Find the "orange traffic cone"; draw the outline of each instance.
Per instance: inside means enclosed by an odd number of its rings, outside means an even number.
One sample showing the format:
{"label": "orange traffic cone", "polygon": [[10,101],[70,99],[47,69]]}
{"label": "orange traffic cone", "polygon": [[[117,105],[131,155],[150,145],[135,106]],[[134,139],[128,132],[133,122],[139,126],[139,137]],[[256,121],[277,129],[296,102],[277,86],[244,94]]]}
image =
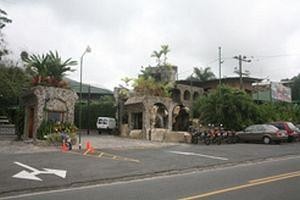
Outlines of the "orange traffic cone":
{"label": "orange traffic cone", "polygon": [[94,149],[91,145],[89,151],[90,153],[94,153]]}
{"label": "orange traffic cone", "polygon": [[89,150],[91,147],[91,145],[89,141],[87,141],[86,146],[86,150]]}

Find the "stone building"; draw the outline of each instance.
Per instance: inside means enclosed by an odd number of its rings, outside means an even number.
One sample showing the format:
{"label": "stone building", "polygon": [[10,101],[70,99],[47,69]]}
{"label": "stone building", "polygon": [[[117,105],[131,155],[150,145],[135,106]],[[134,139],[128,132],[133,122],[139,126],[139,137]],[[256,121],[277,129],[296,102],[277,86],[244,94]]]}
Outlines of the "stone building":
{"label": "stone building", "polygon": [[78,98],[77,94],[73,90],[54,87],[38,86],[32,88],[24,94],[23,99],[25,110],[24,137],[29,138],[36,138],[37,134],[37,131],[43,120],[58,122],[66,122],[73,123],[74,119],[74,109],[75,103]]}
{"label": "stone building", "polygon": [[[116,94],[115,96],[117,101],[118,109],[117,117],[121,134],[126,137],[156,141],[179,142],[189,142],[191,137],[188,131],[190,119],[190,111],[195,99],[204,93],[202,88],[190,85],[180,84],[176,84],[177,71],[177,67],[150,67],[148,69],[152,77],[157,81],[173,83],[174,87],[171,92],[171,97],[152,96],[148,94],[140,95],[136,93],[125,101],[120,100]],[[115,89],[115,94],[120,90]]]}

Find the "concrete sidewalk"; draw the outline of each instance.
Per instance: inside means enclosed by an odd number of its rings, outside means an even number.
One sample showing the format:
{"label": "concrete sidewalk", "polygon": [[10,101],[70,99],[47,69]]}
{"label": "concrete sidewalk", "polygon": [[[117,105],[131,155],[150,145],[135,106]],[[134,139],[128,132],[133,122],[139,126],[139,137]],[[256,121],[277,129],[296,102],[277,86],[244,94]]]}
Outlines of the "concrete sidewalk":
{"label": "concrete sidewalk", "polygon": [[[179,143],[168,143],[156,142],[145,140],[134,139],[126,138],[115,135],[111,135],[106,133],[98,134],[98,132],[94,130],[90,131],[90,133],[88,136],[86,130],[82,130],[81,133],[81,138],[82,148],[84,149],[88,141],[90,142],[92,146],[96,149],[111,149],[115,150],[120,149],[135,149],[156,148],[165,147],[169,146],[180,145]],[[79,143],[79,135],[77,138],[77,143],[78,144],[74,145],[74,149],[78,149]]]}
{"label": "concrete sidewalk", "polygon": [[[166,147],[170,146],[179,145],[178,143],[167,143],[155,142],[144,140],[140,140],[125,138],[119,136],[106,134],[106,133],[99,135],[97,131],[91,130],[89,135],[86,134],[86,130],[81,130],[81,137],[82,149],[85,149],[86,143],[89,141],[94,149],[110,149],[114,150],[139,149],[155,148]],[[16,141],[16,135],[12,135],[8,136],[1,135],[0,140],[0,152],[2,153],[17,154],[28,153],[49,152],[60,151],[60,146],[51,146],[47,145],[40,141],[34,141],[30,139],[22,141]],[[74,151],[79,149],[78,139],[79,139],[77,135],[77,144],[73,146]]]}

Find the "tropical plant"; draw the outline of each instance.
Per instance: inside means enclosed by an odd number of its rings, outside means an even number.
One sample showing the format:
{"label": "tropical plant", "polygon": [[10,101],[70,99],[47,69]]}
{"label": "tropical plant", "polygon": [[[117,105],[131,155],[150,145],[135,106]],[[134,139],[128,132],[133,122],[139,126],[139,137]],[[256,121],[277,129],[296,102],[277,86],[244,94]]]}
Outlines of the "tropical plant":
{"label": "tropical plant", "polygon": [[12,20],[7,17],[7,13],[4,10],[0,9],[0,59],[1,61],[3,56],[8,54],[9,52],[10,51],[6,48],[6,44],[4,39],[3,34],[1,30],[8,24],[12,22]]}
{"label": "tropical plant", "polygon": [[60,145],[62,141],[61,132],[64,131],[70,138],[72,143],[75,144],[77,139],[76,138],[77,132],[77,128],[74,124],[65,122],[66,123],[57,123],[49,121],[43,120],[37,131],[37,138],[41,140],[46,140],[51,144]]}
{"label": "tropical plant", "polygon": [[161,45],[161,52],[164,56],[164,60],[163,64],[166,65],[167,64],[166,60],[167,62],[167,55],[170,51],[169,46],[167,45]]}
{"label": "tropical plant", "polygon": [[161,64],[161,60],[162,52],[160,51],[153,51],[152,55],[151,53],[151,57],[157,58],[156,59],[157,65],[159,66]]}
{"label": "tropical plant", "polygon": [[19,100],[21,95],[22,95],[23,89],[24,89],[29,86],[29,78],[23,69],[19,67],[13,62],[2,62],[0,65],[0,115],[7,115],[11,119],[10,120],[14,119],[14,112],[10,117],[10,112],[12,108],[16,108],[19,104]]}
{"label": "tropical plant", "polygon": [[199,68],[195,67],[194,70],[193,74],[188,77],[187,80],[203,81],[201,82],[207,81],[213,79],[217,78],[216,77],[214,73],[212,72],[210,67],[207,67],[203,69],[204,68]]}
{"label": "tropical plant", "polygon": [[40,55],[31,54],[33,55],[28,55],[28,53],[24,52],[21,53],[21,59],[25,62],[27,71],[33,76],[32,83],[32,85],[45,85],[59,87],[66,87],[66,83],[61,79],[65,76],[66,72],[73,71],[69,66],[72,66],[77,64],[77,62],[72,60],[70,58],[65,61],[62,60],[57,51],[54,53],[50,50],[49,53]]}
{"label": "tropical plant", "polygon": [[292,83],[291,89],[292,93],[292,99],[293,101],[297,101],[300,102],[300,74],[296,75],[298,76],[295,76],[291,79]]}
{"label": "tropical plant", "polygon": [[48,69],[48,75],[56,80],[61,81],[63,77],[64,77],[66,72],[73,71],[70,66],[72,66],[77,65],[77,61],[71,60],[71,58],[67,59],[66,61],[62,61],[61,57],[59,56],[57,50],[54,54],[51,50],[48,55],[48,59],[47,63]]}
{"label": "tropical plant", "polygon": [[170,49],[168,45],[161,45],[161,49],[158,51],[155,50],[151,55],[151,57],[152,57],[156,58],[157,66],[160,66],[161,64],[161,56],[164,55],[163,62],[164,67],[166,64],[167,66],[167,55],[170,51]]}
{"label": "tropical plant", "polygon": [[235,89],[223,86],[217,88],[217,90],[211,93],[207,96],[204,96],[198,99],[193,106],[194,115],[199,117],[202,122],[206,124],[212,123],[217,124],[223,123],[225,127],[230,129],[239,130],[244,127],[251,124],[259,122],[263,120],[260,115],[260,113],[257,106],[251,98],[251,97],[242,91]]}

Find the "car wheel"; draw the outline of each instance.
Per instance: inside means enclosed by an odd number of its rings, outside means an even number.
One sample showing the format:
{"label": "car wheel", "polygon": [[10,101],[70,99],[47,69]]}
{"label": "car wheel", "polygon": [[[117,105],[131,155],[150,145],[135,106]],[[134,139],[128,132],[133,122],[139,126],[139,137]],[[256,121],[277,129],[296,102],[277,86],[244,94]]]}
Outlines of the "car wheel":
{"label": "car wheel", "polygon": [[290,143],[294,141],[294,138],[292,136],[288,136],[288,143]]}
{"label": "car wheel", "polygon": [[266,136],[264,137],[263,138],[263,143],[266,144],[270,144],[271,142],[271,138]]}
{"label": "car wheel", "polygon": [[100,131],[98,131],[99,136],[102,132]]}

